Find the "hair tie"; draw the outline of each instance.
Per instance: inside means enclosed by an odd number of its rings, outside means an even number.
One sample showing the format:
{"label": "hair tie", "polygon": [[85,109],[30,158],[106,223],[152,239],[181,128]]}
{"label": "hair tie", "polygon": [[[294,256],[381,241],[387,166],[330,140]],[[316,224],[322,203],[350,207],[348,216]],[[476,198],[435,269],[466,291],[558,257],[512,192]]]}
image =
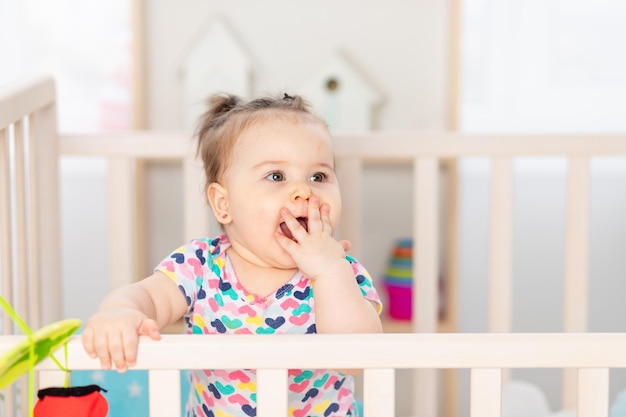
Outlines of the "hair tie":
{"label": "hair tie", "polygon": [[286,93],[284,93],[284,98],[282,99],[287,100],[294,100],[294,97],[291,96]]}

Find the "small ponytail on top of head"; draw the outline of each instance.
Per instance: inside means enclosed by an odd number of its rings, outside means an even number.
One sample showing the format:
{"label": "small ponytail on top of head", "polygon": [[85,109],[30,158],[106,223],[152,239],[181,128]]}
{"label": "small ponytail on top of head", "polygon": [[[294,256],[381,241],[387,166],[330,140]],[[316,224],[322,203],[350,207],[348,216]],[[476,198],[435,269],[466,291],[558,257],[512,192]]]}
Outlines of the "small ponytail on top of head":
{"label": "small ponytail on top of head", "polygon": [[201,156],[206,176],[206,187],[215,182],[219,182],[232,157],[231,153],[237,138],[243,131],[255,123],[275,117],[287,117],[293,120],[314,120],[326,125],[322,119],[313,114],[308,103],[301,96],[284,93],[279,96],[257,98],[246,102],[236,95],[228,94],[219,94],[212,96],[208,99],[208,109],[199,119],[198,125],[195,133],[198,140],[197,152]]}
{"label": "small ponytail on top of head", "polygon": [[[196,132],[196,136],[201,139],[203,138],[208,130],[221,126],[227,118],[228,113],[242,103],[242,99],[237,96],[228,94],[212,95],[207,101],[208,107],[207,111],[200,116]],[[200,140],[199,147],[201,142]]]}

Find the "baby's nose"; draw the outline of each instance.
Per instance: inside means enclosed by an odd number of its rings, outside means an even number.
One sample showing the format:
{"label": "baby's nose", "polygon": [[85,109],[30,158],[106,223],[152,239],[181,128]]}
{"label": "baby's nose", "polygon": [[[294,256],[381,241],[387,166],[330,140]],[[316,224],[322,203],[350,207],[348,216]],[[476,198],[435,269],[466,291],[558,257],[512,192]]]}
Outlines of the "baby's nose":
{"label": "baby's nose", "polygon": [[294,183],[294,187],[291,193],[291,200],[296,201],[299,199],[304,200],[308,200],[311,195],[311,189],[308,183],[303,181],[299,181]]}

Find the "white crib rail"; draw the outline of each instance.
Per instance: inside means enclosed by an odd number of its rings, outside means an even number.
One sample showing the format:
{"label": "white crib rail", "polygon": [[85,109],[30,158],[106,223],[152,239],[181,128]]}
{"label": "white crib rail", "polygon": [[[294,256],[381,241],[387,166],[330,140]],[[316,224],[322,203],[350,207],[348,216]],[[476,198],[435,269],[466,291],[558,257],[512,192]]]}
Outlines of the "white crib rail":
{"label": "white crib rail", "polygon": [[[397,334],[375,335],[167,335],[157,342],[142,338],[136,368],[150,370],[150,417],[178,415],[180,408],[180,383],[178,369],[257,369],[258,417],[287,417],[287,370],[305,368],[344,368],[364,369],[364,417],[394,417],[394,370],[404,368],[433,369],[471,369],[470,417],[501,417],[501,377],[503,368],[578,368],[578,404],[574,406],[578,417],[607,417],[609,408],[609,369],[626,367],[626,334],[581,333],[537,334],[494,333],[490,334]],[[70,370],[99,369],[99,362],[86,356],[79,339],[75,337],[68,345]],[[46,384],[62,383],[63,377],[52,361],[47,360],[38,367],[40,373],[49,373]],[[0,340],[0,353],[24,338],[17,336],[2,336]]]}

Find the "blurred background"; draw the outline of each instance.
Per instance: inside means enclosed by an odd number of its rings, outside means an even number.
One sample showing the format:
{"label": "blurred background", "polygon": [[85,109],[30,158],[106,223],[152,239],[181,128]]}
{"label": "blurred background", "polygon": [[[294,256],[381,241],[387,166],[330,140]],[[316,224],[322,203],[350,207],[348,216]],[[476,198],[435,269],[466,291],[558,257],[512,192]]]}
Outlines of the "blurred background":
{"label": "blurred background", "polygon": [[[626,53],[626,0],[388,0],[336,1],[240,0],[235,2],[154,0],[0,0],[0,85],[29,75],[52,75],[57,80],[59,127],[63,134],[136,129],[185,130],[191,134],[206,95],[223,90],[246,96],[287,92],[306,95],[335,132],[376,130],[453,131],[481,133],[622,133],[626,131]],[[562,292],[563,216],[566,161],[553,158],[520,158],[515,164],[515,209],[514,331],[561,331],[562,305],[553,296]],[[108,290],[106,242],[106,162],[98,159],[63,158],[62,165],[62,223],[66,316],[86,319]],[[442,171],[444,200],[454,193],[450,209],[458,216],[453,243],[460,257],[453,268],[442,258],[443,282],[459,294],[453,331],[485,331],[489,165],[485,159],[473,158],[462,161],[453,171]],[[626,257],[622,256],[626,241],[626,161],[622,158],[598,158],[592,162],[592,201],[590,277],[590,331],[625,331]],[[411,167],[376,165],[366,168],[365,244],[361,260],[380,283],[394,243],[412,231]],[[157,208],[155,217],[142,219],[153,243],[145,252],[145,273],[182,242],[182,231],[177,223],[160,221],[181,212],[182,203],[174,186],[181,178],[180,166],[162,163],[148,165],[144,191],[150,203]],[[539,381],[556,409],[560,374],[528,372],[525,378]],[[535,236],[548,230],[554,239],[537,240]],[[455,175],[453,191],[445,180]],[[401,416],[405,406],[400,401],[398,411]]]}

